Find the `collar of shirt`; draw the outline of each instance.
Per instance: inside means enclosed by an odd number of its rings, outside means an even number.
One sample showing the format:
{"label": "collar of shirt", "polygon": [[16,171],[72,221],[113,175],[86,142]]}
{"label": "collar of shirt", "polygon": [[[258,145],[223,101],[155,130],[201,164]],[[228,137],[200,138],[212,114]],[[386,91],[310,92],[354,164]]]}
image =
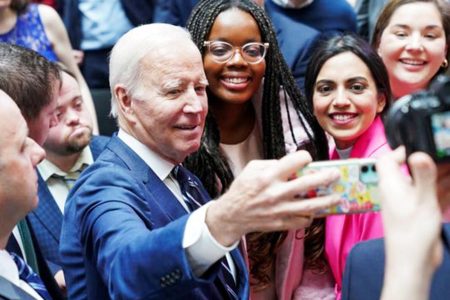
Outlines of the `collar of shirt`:
{"label": "collar of shirt", "polygon": [[27,283],[19,278],[19,271],[15,263],[9,253],[5,249],[0,249],[0,275],[15,285],[20,288],[31,296],[36,299],[42,299],[36,291]]}
{"label": "collar of shirt", "polygon": [[16,265],[11,257],[7,251],[5,250],[0,249],[0,264],[3,268],[0,268],[0,276],[2,276],[5,278],[18,286],[19,284],[19,274]]}
{"label": "collar of shirt", "polygon": [[66,175],[77,171],[81,169],[83,165],[90,166],[93,162],[93,156],[91,150],[89,146],[86,146],[82,151],[80,156],[74,165],[68,173],[61,170],[54,164],[50,161],[46,159],[44,160],[37,166],[38,170],[44,181],[46,181],[54,174],[62,176],[66,176]]}
{"label": "collar of shirt", "polygon": [[118,133],[118,137],[126,144],[153,170],[160,180],[164,181],[170,174],[175,165],[161,157],[161,156],[151,149],[123,130],[121,128]]}

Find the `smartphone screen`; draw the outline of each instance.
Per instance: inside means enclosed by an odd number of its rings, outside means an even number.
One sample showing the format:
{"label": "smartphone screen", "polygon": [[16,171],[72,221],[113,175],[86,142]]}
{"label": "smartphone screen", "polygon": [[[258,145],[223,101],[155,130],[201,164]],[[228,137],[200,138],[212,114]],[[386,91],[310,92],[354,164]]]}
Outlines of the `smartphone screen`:
{"label": "smartphone screen", "polygon": [[334,193],[341,195],[341,204],[321,211],[316,216],[324,216],[332,214],[341,214],[360,213],[380,210],[380,197],[378,187],[378,176],[375,165],[375,159],[349,159],[347,160],[337,160],[318,162],[313,162],[309,164],[304,168],[298,171],[297,176],[312,173],[324,168],[335,168],[339,170],[341,175],[339,180],[328,186],[321,187],[315,190],[312,190],[301,196],[308,198],[327,195]]}

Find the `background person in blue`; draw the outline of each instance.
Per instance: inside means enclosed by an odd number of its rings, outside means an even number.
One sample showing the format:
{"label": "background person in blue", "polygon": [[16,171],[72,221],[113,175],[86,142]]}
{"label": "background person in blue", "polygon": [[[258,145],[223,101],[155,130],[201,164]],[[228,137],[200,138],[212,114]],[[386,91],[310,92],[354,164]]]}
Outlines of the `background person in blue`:
{"label": "background person in blue", "polygon": [[[312,159],[305,150],[294,153],[279,160],[257,161],[250,162],[226,193],[214,201],[209,201],[208,195],[196,177],[179,164],[200,146],[207,110],[206,86],[207,82],[200,53],[184,29],[166,24],[151,24],[135,28],[124,35],[112,49],[110,65],[110,79],[112,94],[112,112],[118,119],[120,129],[93,165],[85,170],[71,191],[66,205],[60,245],[61,257],[70,299],[247,299],[249,287],[247,271],[237,246],[242,236],[249,232],[260,231],[276,231],[307,226],[316,211],[339,202],[337,195],[305,200],[295,198],[301,192],[335,181],[340,174],[330,170],[291,180],[293,174]],[[193,201],[203,205],[194,212]]]}
{"label": "background person in blue", "polygon": [[294,76],[299,87],[303,90],[307,65],[318,38],[323,35],[327,36],[344,32],[356,32],[356,16],[350,4],[345,0],[306,0],[302,1],[284,0],[253,0],[261,4],[269,16],[276,30],[276,33],[280,48],[286,61]]}

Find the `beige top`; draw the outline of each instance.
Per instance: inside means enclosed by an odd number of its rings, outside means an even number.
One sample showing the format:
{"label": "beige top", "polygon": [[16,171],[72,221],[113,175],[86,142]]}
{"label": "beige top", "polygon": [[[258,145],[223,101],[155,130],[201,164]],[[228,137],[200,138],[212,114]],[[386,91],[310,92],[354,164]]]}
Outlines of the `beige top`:
{"label": "beige top", "polygon": [[[243,142],[236,144],[219,144],[224,153],[227,158],[234,176],[238,175],[250,160],[261,159],[263,158],[262,140],[258,128],[255,123],[254,129],[248,137]],[[274,283],[273,285],[274,280],[271,280],[272,284],[262,290],[256,292],[252,290],[251,299],[276,299],[276,293]],[[272,274],[272,279],[274,279],[274,274]]]}
{"label": "beige top", "polygon": [[220,144],[220,148],[222,149],[230,164],[233,175],[237,176],[239,174],[249,161],[263,158],[263,153],[262,142],[260,134],[256,124],[255,124],[254,128],[250,135],[243,142],[236,144]]}

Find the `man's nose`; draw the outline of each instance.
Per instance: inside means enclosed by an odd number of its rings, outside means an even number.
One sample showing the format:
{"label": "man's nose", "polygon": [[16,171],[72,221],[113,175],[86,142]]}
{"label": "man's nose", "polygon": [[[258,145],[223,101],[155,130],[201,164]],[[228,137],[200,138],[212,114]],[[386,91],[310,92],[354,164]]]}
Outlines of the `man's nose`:
{"label": "man's nose", "polygon": [[194,88],[191,89],[190,88],[186,96],[187,98],[186,104],[184,108],[184,112],[187,113],[199,113],[203,111],[204,109],[203,101],[206,101],[202,97],[198,95]]}
{"label": "man's nose", "polygon": [[72,109],[69,109],[66,113],[66,122],[68,125],[73,124],[78,124],[80,119],[79,113],[76,111]]}

